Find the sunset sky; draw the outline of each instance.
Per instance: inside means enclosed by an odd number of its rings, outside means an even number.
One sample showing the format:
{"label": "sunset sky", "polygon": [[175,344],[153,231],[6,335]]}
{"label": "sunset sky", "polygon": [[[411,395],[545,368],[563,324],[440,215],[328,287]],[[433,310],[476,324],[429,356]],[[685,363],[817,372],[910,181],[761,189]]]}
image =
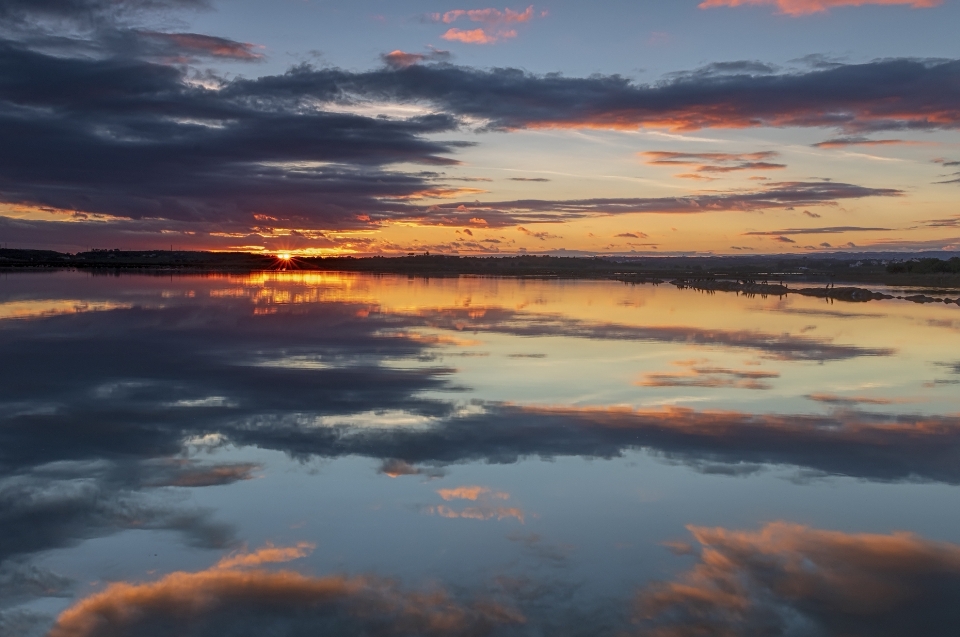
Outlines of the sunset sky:
{"label": "sunset sky", "polygon": [[960,3],[956,0],[706,0],[577,2],[558,0],[534,4],[460,5],[430,0],[0,0],[0,247],[78,251],[93,248],[282,251],[322,254],[401,254],[426,251],[453,254],[754,254],[791,252],[960,250]]}

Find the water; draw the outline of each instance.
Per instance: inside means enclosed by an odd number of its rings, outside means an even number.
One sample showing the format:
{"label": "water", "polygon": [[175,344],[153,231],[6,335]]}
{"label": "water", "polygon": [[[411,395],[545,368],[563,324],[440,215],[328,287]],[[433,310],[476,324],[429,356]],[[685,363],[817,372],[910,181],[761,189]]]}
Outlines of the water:
{"label": "water", "polygon": [[5,275],[0,286],[0,635],[419,635],[951,634],[960,617],[960,309],[890,301],[851,304],[802,297],[756,298],[606,282],[462,278],[436,279],[305,273],[193,277],[109,276],[65,272]]}

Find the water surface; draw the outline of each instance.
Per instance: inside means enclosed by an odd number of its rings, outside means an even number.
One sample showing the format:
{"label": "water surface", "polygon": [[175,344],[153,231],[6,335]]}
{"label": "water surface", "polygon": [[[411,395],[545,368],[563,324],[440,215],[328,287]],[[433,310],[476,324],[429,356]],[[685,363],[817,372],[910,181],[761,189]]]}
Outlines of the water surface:
{"label": "water surface", "polygon": [[851,304],[804,297],[758,298],[610,282],[473,278],[423,279],[309,272],[197,277],[113,276],[65,273],[4,275],[0,289],[0,635],[107,636],[118,635],[569,635],[628,634],[851,635],[950,634],[960,617],[960,309],[893,301]]}

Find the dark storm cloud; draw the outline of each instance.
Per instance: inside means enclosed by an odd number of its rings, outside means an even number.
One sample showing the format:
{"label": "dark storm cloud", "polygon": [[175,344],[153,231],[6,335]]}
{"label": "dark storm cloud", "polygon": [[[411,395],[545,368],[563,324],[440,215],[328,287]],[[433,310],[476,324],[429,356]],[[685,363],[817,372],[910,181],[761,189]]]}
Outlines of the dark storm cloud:
{"label": "dark storm cloud", "polygon": [[651,586],[639,593],[636,608],[640,634],[657,637],[707,635],[847,635],[857,637],[891,637],[903,635],[947,635],[960,620],[960,545],[931,541],[911,533],[859,534],[822,530],[784,522],[773,522],[756,531],[742,531],[688,526],[700,547],[698,563],[673,581]]}

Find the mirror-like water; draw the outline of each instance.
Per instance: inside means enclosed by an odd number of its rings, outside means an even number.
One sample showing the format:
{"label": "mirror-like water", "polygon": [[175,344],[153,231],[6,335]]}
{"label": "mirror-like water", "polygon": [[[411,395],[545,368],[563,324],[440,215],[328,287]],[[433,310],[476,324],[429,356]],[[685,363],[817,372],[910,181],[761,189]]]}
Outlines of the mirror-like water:
{"label": "mirror-like water", "polygon": [[807,297],[757,298],[607,282],[459,278],[431,280],[332,274],[269,274],[198,277],[98,276],[66,272],[4,276],[0,289],[0,635],[70,637],[137,635],[661,635],[950,634],[960,612],[960,308],[899,302],[833,303]]}

